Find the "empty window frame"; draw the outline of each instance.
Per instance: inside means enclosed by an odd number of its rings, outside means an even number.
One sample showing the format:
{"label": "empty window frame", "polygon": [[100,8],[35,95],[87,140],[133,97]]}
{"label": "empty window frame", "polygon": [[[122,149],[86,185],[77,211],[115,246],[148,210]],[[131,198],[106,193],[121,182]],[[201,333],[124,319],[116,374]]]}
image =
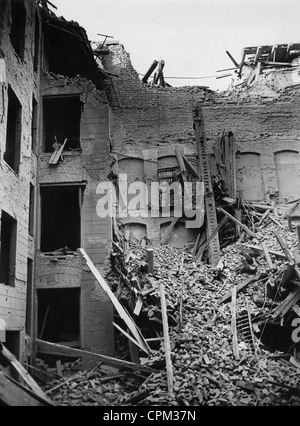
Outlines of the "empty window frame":
{"label": "empty window frame", "polygon": [[71,288],[69,289],[59,288],[57,289],[43,289],[37,290],[38,300],[38,338],[54,343],[62,343],[71,346],[80,347],[80,288]]}
{"label": "empty window frame", "polygon": [[23,0],[11,0],[11,19],[12,21],[10,35],[11,43],[16,53],[22,61],[24,59],[25,43],[26,19],[26,9]]}
{"label": "empty window frame", "polygon": [[38,104],[34,96],[33,95],[32,102],[32,126],[31,131],[32,151],[35,152],[37,147],[37,142],[38,122]]}
{"label": "empty window frame", "polygon": [[57,143],[62,145],[67,138],[65,150],[80,150],[80,125],[82,106],[79,96],[70,96],[68,97],[52,97],[44,98],[43,103],[44,127],[44,147],[46,154],[55,151],[53,144]]}
{"label": "empty window frame", "polygon": [[15,220],[9,215],[6,212],[2,211],[1,220],[0,257],[0,283],[9,286],[15,286],[16,261],[17,237],[17,221]]}
{"label": "empty window frame", "polygon": [[25,328],[28,336],[32,336],[33,335],[34,321],[34,294],[33,273],[33,260],[28,258],[27,263],[27,296],[26,321]]}
{"label": "empty window frame", "polygon": [[34,236],[35,214],[35,188],[31,183],[30,185],[29,206],[29,234],[30,236]]}
{"label": "empty window frame", "polygon": [[18,173],[20,165],[21,146],[22,124],[22,107],[17,97],[9,85],[8,92],[8,105],[7,124],[6,147],[4,155],[4,159],[9,166]]}
{"label": "empty window frame", "polygon": [[35,42],[34,61],[34,71],[38,71],[39,66],[40,54],[40,21],[38,12],[36,12],[35,21]]}
{"label": "empty window frame", "polygon": [[[19,361],[20,359],[20,348],[21,338],[20,331],[6,331],[6,341],[4,345]],[[17,373],[13,372],[13,378],[17,379],[18,375]]]}
{"label": "empty window frame", "polygon": [[71,251],[76,251],[81,245],[81,213],[83,186],[75,186],[49,186],[41,187],[41,251],[45,253],[50,253],[66,247]]}

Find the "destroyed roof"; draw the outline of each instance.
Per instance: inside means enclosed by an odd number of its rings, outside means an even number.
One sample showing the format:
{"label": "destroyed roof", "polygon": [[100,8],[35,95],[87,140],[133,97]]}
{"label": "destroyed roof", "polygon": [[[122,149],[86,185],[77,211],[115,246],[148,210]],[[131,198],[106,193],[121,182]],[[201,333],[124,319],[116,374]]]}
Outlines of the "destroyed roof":
{"label": "destroyed roof", "polygon": [[[282,44],[259,46],[251,47],[247,47],[243,49],[243,58],[240,67],[251,64],[255,64],[259,62],[263,62],[268,63],[273,66],[278,63],[282,65],[282,66],[286,65],[287,66],[292,63],[294,59],[299,58],[300,54],[300,43],[293,43],[289,44]],[[245,64],[248,59],[249,63]]]}
{"label": "destroyed roof", "polygon": [[85,29],[76,22],[72,21],[68,21],[62,17],[59,17],[47,9],[41,6],[40,10],[46,36],[45,41],[49,54],[49,61],[51,64],[51,71],[57,74],[61,74],[70,77],[74,77],[79,75],[92,81],[98,89],[102,89],[103,80],[108,77],[99,67],[97,63],[89,40]]}

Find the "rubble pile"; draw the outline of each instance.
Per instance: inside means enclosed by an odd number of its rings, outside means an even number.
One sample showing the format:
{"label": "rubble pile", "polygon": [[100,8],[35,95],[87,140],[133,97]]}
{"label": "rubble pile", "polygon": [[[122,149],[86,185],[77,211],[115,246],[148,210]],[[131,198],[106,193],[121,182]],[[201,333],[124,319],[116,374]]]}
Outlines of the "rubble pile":
{"label": "rubble pile", "polygon": [[[298,297],[290,297],[297,294],[297,264],[292,265],[279,243],[276,234],[283,239],[287,250],[292,251],[297,245],[295,234],[287,228],[287,223],[278,218],[273,221],[265,215],[266,221],[252,222],[256,238],[245,238],[223,250],[219,264],[215,268],[195,260],[192,253],[167,246],[155,249],[154,262],[155,267],[152,274],[147,274],[145,258],[145,248],[129,245],[123,252],[122,244],[114,244],[119,248],[114,251],[118,266],[118,277],[110,280],[119,297],[132,313],[138,296],[143,295],[143,305],[139,314],[132,316],[151,345],[152,355],[148,358],[141,358],[142,363],[154,368],[150,376],[143,372],[131,373],[120,371],[121,377],[104,378],[101,368],[92,372],[81,373],[68,383],[60,382],[63,386],[51,392],[55,401],[63,405],[167,405],[171,406],[212,405],[300,405],[300,384],[297,345],[291,340],[291,333],[286,335],[287,345],[285,351],[279,351],[273,339],[265,338],[269,326],[274,325],[292,331],[290,324],[296,316]],[[165,351],[163,341],[159,284],[164,284],[169,319],[173,376],[173,394],[168,391]],[[238,360],[233,352],[233,340],[231,290],[234,285],[237,289],[236,317],[237,322]],[[268,260],[261,246],[262,242],[270,256]]]}

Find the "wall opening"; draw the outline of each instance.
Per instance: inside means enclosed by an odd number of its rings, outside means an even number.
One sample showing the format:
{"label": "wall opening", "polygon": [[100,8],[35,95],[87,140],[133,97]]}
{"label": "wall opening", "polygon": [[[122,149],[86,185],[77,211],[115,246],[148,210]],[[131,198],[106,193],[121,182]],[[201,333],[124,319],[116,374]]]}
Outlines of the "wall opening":
{"label": "wall opening", "polygon": [[81,245],[81,213],[83,190],[82,186],[46,186],[41,188],[41,249],[42,252],[53,252],[62,248],[67,248],[71,251],[76,251]]}
{"label": "wall opening", "polygon": [[29,234],[30,236],[34,236],[34,226],[35,222],[34,218],[35,208],[35,187],[31,184],[30,183],[30,188],[29,207]]}
{"label": "wall opening", "polygon": [[5,347],[19,360],[20,360],[20,332],[18,331],[6,331],[6,341],[4,344]]}
{"label": "wall opening", "polygon": [[279,198],[282,200],[293,196],[300,197],[300,159],[298,151],[286,150],[284,151],[277,152],[274,154],[275,158],[276,170],[278,184],[279,194]]}
{"label": "wall opening", "polygon": [[[199,230],[195,229],[187,229],[184,222],[178,222],[175,226],[172,233],[169,236],[165,244],[177,248],[182,248],[185,246],[195,244],[198,234]],[[172,222],[169,222],[161,224],[160,229],[160,240],[164,237],[166,231],[171,223]]]}
{"label": "wall opening", "polygon": [[11,42],[16,54],[18,55],[21,60],[24,60],[25,42],[26,18],[26,9],[23,0],[11,0],[11,18],[12,20],[10,36]]}
{"label": "wall opening", "polygon": [[28,336],[32,336],[33,332],[33,316],[34,308],[33,303],[34,305],[33,280],[33,260],[28,258],[27,265],[27,298],[26,319],[26,326],[25,324],[26,333]]}
{"label": "wall opening", "polygon": [[35,152],[36,151],[37,145],[38,124],[38,104],[33,95],[32,104],[32,120],[31,137],[32,145],[31,143],[32,151]]}
{"label": "wall opening", "polygon": [[68,140],[65,147],[65,150],[80,150],[80,126],[82,107],[79,96],[71,97],[54,97],[44,98],[43,103],[44,129],[44,149],[47,154],[54,151],[53,145],[56,143],[62,145],[67,138]]}
{"label": "wall opening", "polygon": [[37,290],[38,300],[38,338],[54,343],[68,344],[69,346],[80,347],[80,288],[71,288],[69,289],[49,289]]}
{"label": "wall opening", "polygon": [[17,221],[15,220],[9,215],[6,212],[2,211],[1,222],[0,257],[0,283],[9,286],[15,286],[16,261],[17,235]]}
{"label": "wall opening", "polygon": [[18,173],[20,165],[21,145],[22,121],[22,107],[17,97],[9,85],[8,94],[8,105],[7,128],[6,143],[6,147],[4,155],[4,159],[9,166]]}
{"label": "wall opening", "polygon": [[35,21],[35,42],[34,61],[34,70],[37,71],[38,71],[40,55],[40,25],[38,12],[36,12]]}
{"label": "wall opening", "polygon": [[248,152],[244,152],[237,155],[237,189],[243,199],[249,201],[260,201],[265,199],[265,192],[264,185],[263,174],[261,166],[261,158],[260,154],[256,153]]}

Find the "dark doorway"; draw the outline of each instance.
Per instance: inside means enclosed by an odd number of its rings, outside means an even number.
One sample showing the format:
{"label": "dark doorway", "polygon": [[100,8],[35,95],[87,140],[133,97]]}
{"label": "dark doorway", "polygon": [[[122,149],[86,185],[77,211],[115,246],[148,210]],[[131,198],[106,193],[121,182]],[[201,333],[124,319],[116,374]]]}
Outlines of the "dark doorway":
{"label": "dark doorway", "polygon": [[69,289],[49,289],[37,290],[38,298],[38,338],[54,343],[68,343],[73,345],[71,346],[80,346],[80,288],[71,288]]}
{"label": "dark doorway", "polygon": [[41,252],[53,252],[62,248],[67,248],[71,251],[76,251],[81,246],[81,207],[82,187],[78,186],[50,186],[41,188],[42,215],[41,226]]}
{"label": "dark doorway", "polygon": [[22,61],[24,59],[25,43],[26,18],[26,11],[23,0],[11,0],[11,5],[12,9],[11,12],[12,22],[10,36],[11,42],[14,49],[16,53]]}
{"label": "dark doorway", "polygon": [[7,285],[14,286],[15,284],[16,255],[17,237],[17,222],[9,215],[6,212],[2,211],[1,222],[1,235],[0,258],[0,283]]}
{"label": "dark doorway", "polygon": [[4,159],[9,166],[15,171],[17,172],[19,171],[21,150],[21,144],[22,122],[22,107],[17,97],[9,85],[8,94],[8,109],[7,128],[6,143],[6,147],[4,155]]}
{"label": "dark doorway", "polygon": [[81,107],[80,96],[76,97],[55,97],[45,98],[43,102],[44,126],[44,140],[45,152],[48,153],[55,151],[53,145],[56,143],[62,145],[67,138],[67,142],[65,146],[65,150],[80,150],[80,131]]}
{"label": "dark doorway", "polygon": [[4,345],[19,361],[20,357],[20,332],[18,331],[6,331],[6,341],[4,344]]}

